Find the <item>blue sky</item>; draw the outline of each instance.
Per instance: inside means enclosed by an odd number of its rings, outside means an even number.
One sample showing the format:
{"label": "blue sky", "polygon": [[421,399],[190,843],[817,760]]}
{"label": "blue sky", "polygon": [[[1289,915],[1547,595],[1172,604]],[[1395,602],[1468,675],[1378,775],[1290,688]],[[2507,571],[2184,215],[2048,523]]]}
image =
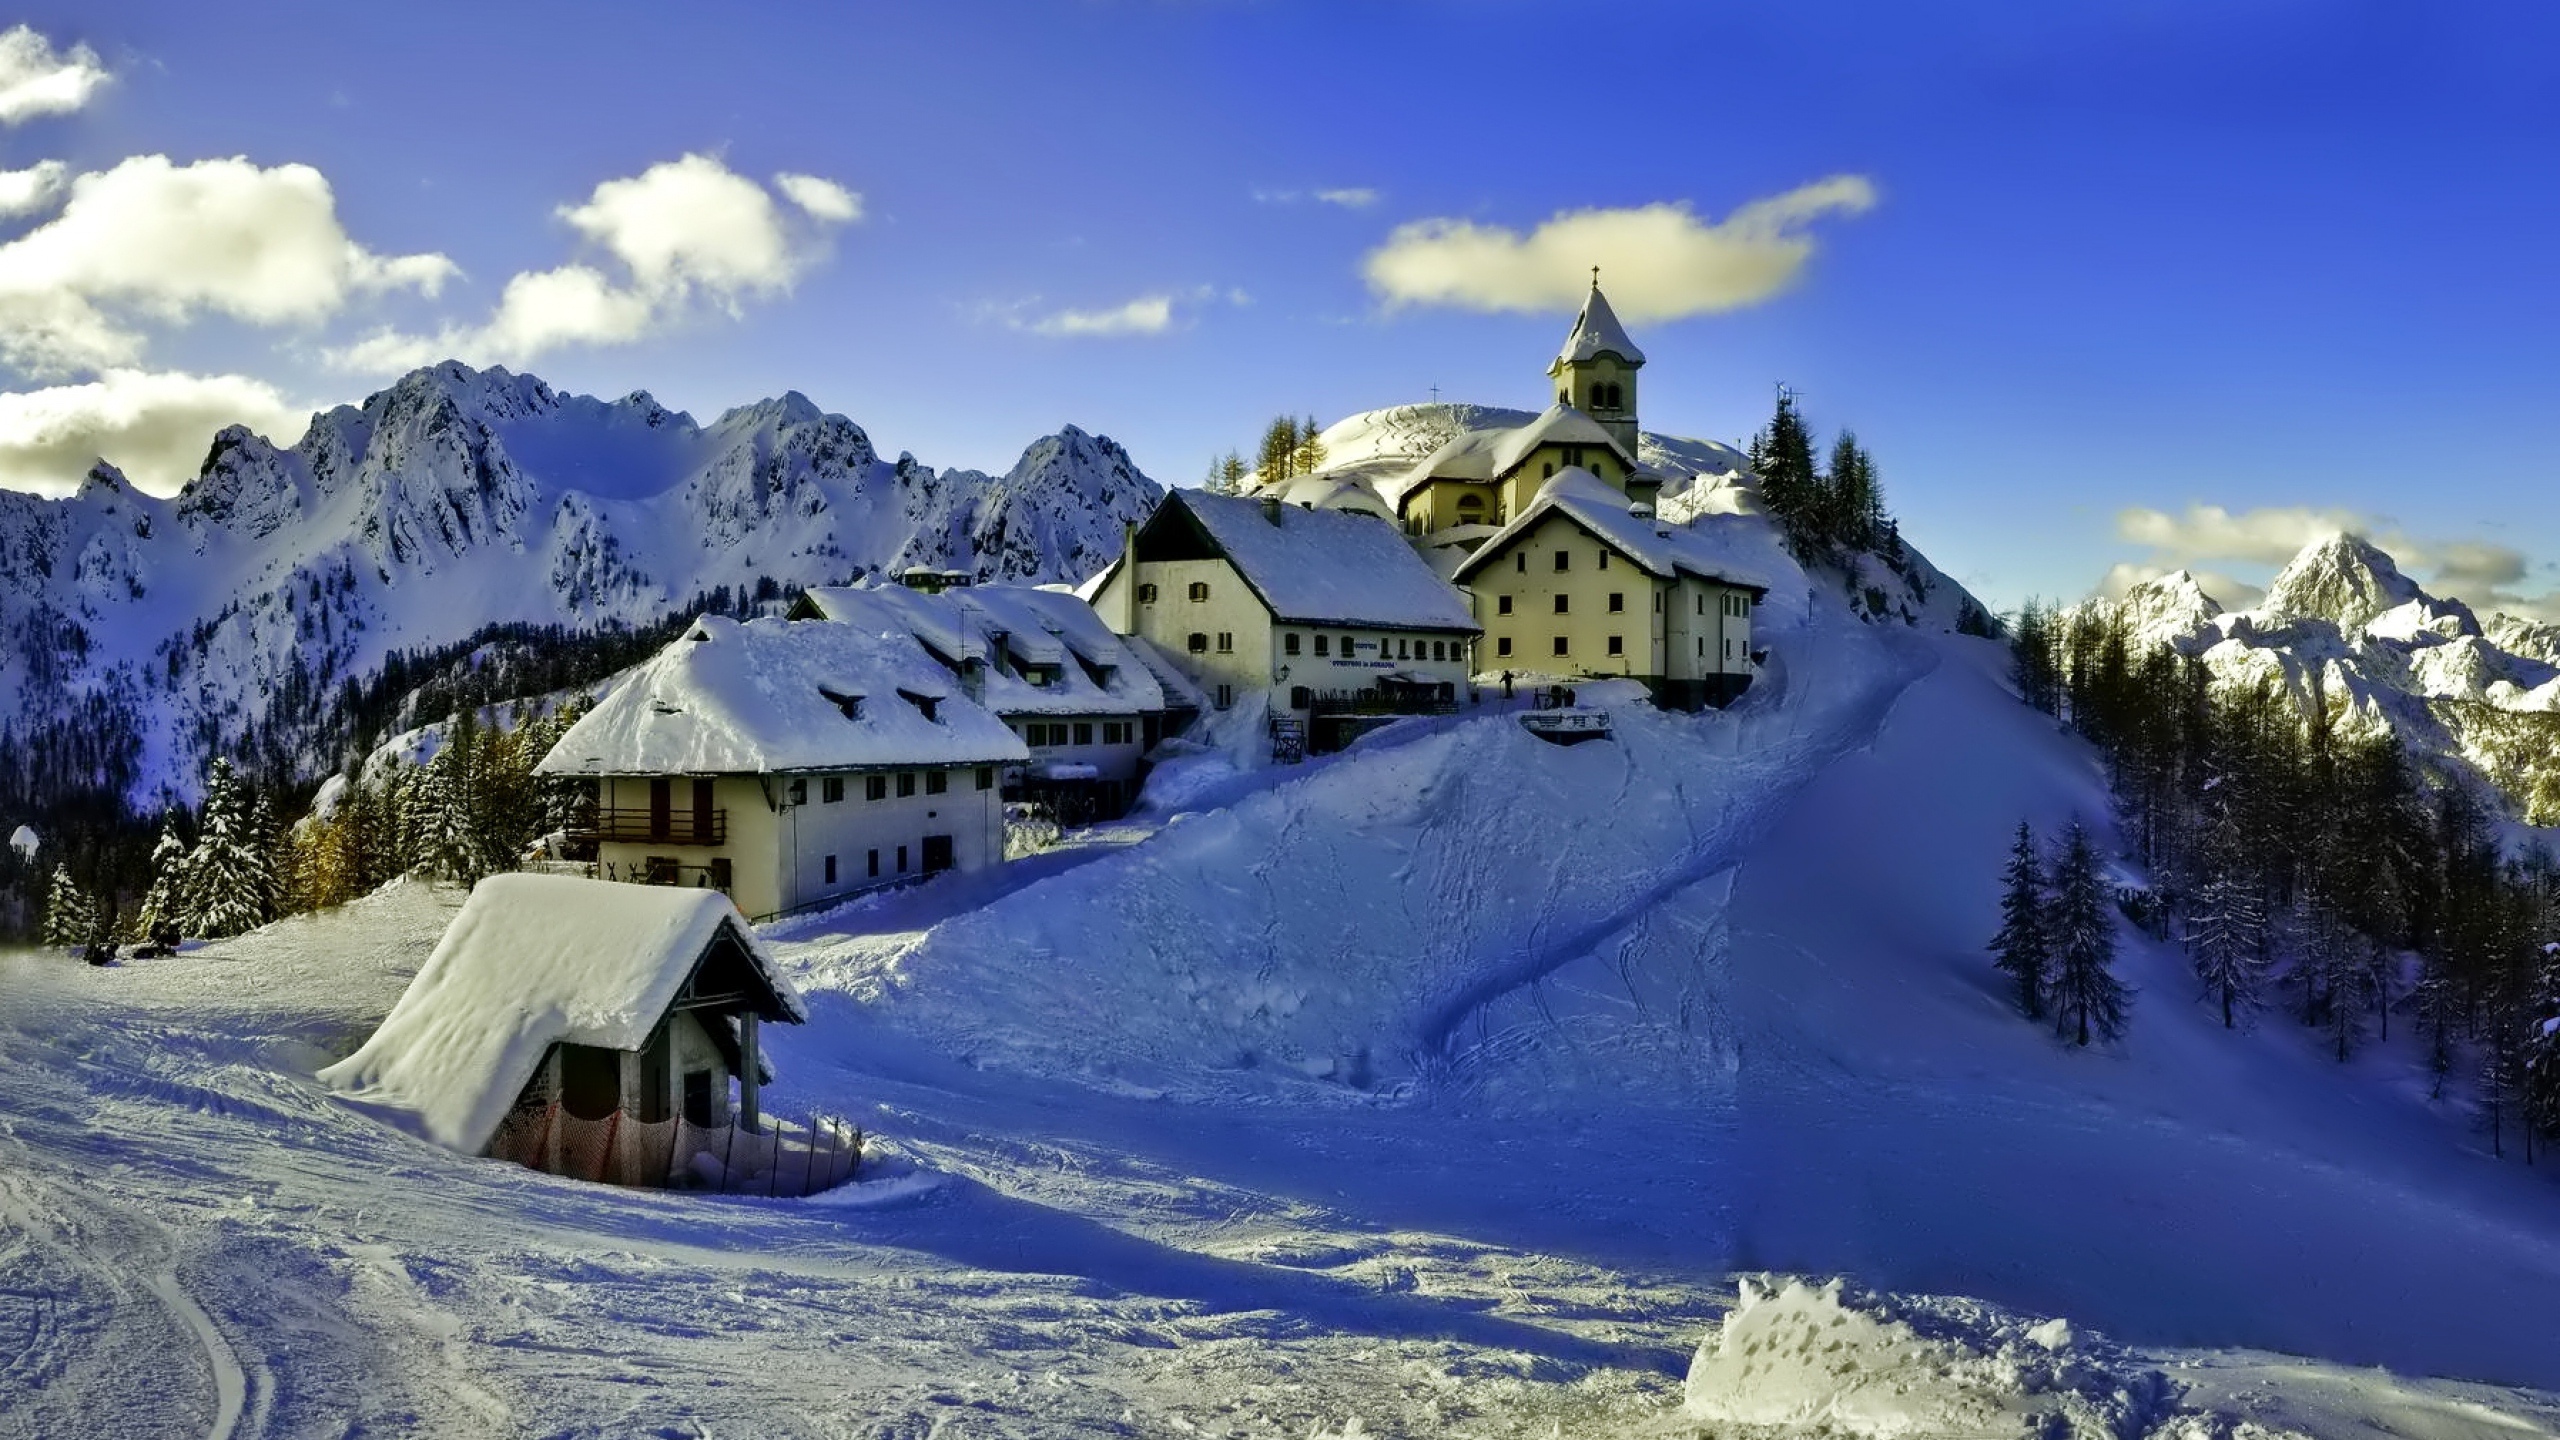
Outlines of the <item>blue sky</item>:
{"label": "blue sky", "polygon": [[[1185,482],[1279,411],[1337,415],[1429,395],[1530,406],[1570,305],[1539,298],[1586,263],[1571,232],[1491,277],[1434,250],[1446,287],[1402,300],[1371,283],[1371,260],[1407,226],[1527,235],[1560,213],[1685,206],[1701,228],[1823,182],[1862,182],[1873,203],[1810,205],[1773,240],[1784,284],[1717,273],[1656,285],[1643,413],[1651,429],[1737,439],[1764,419],[1773,380],[1798,386],[1818,426],[1852,425],[1875,453],[1907,535],[1992,601],[2084,593],[2117,565],[2193,564],[2243,587],[2324,526],[2364,527],[2474,603],[2541,604],[2560,585],[2558,181],[2560,26],[2538,7],[2253,3],[2056,6],[1095,3],[712,7],[50,5],[18,11],[49,63],[95,77],[75,101],[0,105],[0,169],[35,177],[0,249],[0,340],[15,367],[0,403],[0,468],[19,485],[76,472],[86,423],[149,481],[149,454],[198,452],[212,411],[274,416],[360,396],[418,357],[519,361],[560,386],[613,396],[638,387],[700,415],[793,387],[930,463],[1002,468],[1031,439],[1069,421],[1116,437],[1160,480]],[[288,164],[326,181],[301,257],[333,277],[213,275],[163,193],[189,175],[234,184],[258,217]],[[97,231],[156,243],[25,244],[110,174],[144,220]],[[762,219],[654,270],[649,235],[734,198]],[[575,270],[594,312],[511,305],[509,279]],[[699,187],[658,208],[628,183],[691,155]],[[1644,268],[1644,234],[1608,230],[1615,274]],[[65,320],[47,298],[75,282],[90,309]]]}

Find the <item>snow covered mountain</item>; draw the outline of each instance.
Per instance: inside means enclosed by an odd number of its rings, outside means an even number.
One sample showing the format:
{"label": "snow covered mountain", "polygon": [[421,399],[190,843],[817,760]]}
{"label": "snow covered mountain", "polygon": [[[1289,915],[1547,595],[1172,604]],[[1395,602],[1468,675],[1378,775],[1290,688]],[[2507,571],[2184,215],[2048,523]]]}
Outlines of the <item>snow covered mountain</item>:
{"label": "snow covered mountain", "polygon": [[2134,587],[2120,600],[2087,602],[2096,614],[2121,618],[2135,650],[2164,646],[2201,658],[2219,684],[2246,686],[2265,681],[2306,702],[2317,693],[2337,712],[2342,733],[2394,733],[2416,759],[2467,768],[2498,788],[2529,824],[2560,825],[2560,628],[2493,613],[2485,623],[2461,602],[2433,596],[2399,570],[2391,556],[2361,537],[2340,534],[2306,546],[2277,576],[2259,608],[2226,612],[2183,570]]}
{"label": "snow covered mountain", "polygon": [[346,682],[375,672],[392,653],[452,644],[495,622],[573,626],[647,623],[720,586],[744,593],[921,565],[966,569],[985,579],[1078,580],[1118,552],[1123,522],[1144,517],[1162,491],[1116,443],[1071,427],[1034,442],[1002,477],[881,458],[863,428],[793,392],[699,423],[639,392],[611,402],[558,392],[534,376],[448,364],[414,372],[362,403],[323,413],[290,449],[236,426],[214,435],[200,475],[172,500],[139,493],[103,462],[68,499],[0,493],[0,717],[21,739],[66,724],[122,726],[99,744],[53,746],[139,802],[188,789],[201,751],[277,730],[308,771],[328,761],[309,753],[309,718]]}

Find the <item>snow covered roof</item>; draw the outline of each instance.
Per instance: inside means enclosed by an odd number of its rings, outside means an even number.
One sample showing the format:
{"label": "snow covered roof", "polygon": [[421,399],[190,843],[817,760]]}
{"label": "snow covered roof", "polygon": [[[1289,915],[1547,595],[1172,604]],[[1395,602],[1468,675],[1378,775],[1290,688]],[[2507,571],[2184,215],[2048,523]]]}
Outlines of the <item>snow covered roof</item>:
{"label": "snow covered roof", "polygon": [[1609,431],[1580,409],[1558,402],[1524,425],[1470,431],[1447,441],[1392,482],[1380,486],[1381,493],[1394,503],[1431,479],[1497,480],[1519,467],[1543,444],[1604,446],[1633,473],[1652,473],[1631,456]]}
{"label": "snow covered roof", "polygon": [[770,618],[746,623],[705,615],[568,730],[536,769],[546,775],[752,774],[1015,761],[1028,757],[1020,739],[995,715],[964,697],[950,671],[934,661],[908,630],[874,631],[858,625],[796,624]]}
{"label": "snow covered roof", "polygon": [[1560,403],[1550,407],[1528,425],[1502,435],[1493,452],[1494,477],[1499,478],[1523,463],[1538,447],[1548,444],[1605,446],[1632,470],[1637,462],[1599,422],[1577,408]]}
{"label": "snow covered roof", "polygon": [[1343,471],[1326,471],[1294,478],[1260,493],[1265,494],[1277,493],[1284,503],[1310,509],[1348,510],[1375,515],[1393,521],[1393,509],[1381,497],[1369,474]]}
{"label": "snow covered roof", "polygon": [[[1081,598],[1069,591],[1010,585],[973,586],[937,594],[874,584],[810,590],[794,607],[793,616],[848,623],[872,633],[907,629],[948,669],[992,658],[995,636],[1002,632],[1008,664],[983,670],[983,706],[999,715],[1129,715],[1164,709],[1164,696],[1151,671]],[[1029,678],[1035,670],[1045,684]]]}
{"label": "snow covered roof", "polygon": [[1530,505],[1458,567],[1453,579],[1462,585],[1552,513],[1565,516],[1649,573],[1666,580],[1685,573],[1765,594],[1768,587],[1747,565],[1738,565],[1713,530],[1693,524],[1677,524],[1630,512],[1627,496],[1580,467],[1569,467],[1544,484]]}
{"label": "snow covered roof", "polygon": [[481,880],[389,1015],[356,1053],[319,1073],[321,1080],[358,1099],[413,1112],[432,1140],[469,1153],[482,1149],[554,1042],[638,1051],[723,931],[744,953],[782,1008],[766,1018],[805,1021],[806,1008],[725,895],[715,890],[636,885],[557,875],[507,873]]}
{"label": "snow covered roof", "polygon": [[1585,304],[1556,359],[1550,366],[1550,375],[1569,364],[1590,360],[1604,353],[1614,353],[1631,366],[1641,366],[1645,361],[1644,355],[1627,334],[1603,295],[1595,279]]}
{"label": "snow covered roof", "polygon": [[1371,515],[1334,510],[1312,510],[1254,499],[1173,490],[1141,536],[1141,552],[1186,516],[1241,575],[1276,618],[1285,622],[1479,633],[1462,598],[1415,553],[1392,524]]}

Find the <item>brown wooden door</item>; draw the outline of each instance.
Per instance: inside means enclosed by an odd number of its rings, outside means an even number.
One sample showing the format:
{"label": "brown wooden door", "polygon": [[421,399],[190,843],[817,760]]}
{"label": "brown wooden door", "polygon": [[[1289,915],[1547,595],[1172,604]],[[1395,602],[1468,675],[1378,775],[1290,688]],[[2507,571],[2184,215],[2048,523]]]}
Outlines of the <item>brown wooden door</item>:
{"label": "brown wooden door", "polygon": [[698,778],[692,782],[692,818],[693,840],[696,844],[714,844],[714,785],[712,779]]}
{"label": "brown wooden door", "polygon": [[671,835],[672,781],[665,777],[657,777],[650,780],[649,821],[649,837],[654,840],[665,840]]}
{"label": "brown wooden door", "polygon": [[922,841],[923,872],[928,875],[955,868],[954,838],[948,835],[926,835]]}

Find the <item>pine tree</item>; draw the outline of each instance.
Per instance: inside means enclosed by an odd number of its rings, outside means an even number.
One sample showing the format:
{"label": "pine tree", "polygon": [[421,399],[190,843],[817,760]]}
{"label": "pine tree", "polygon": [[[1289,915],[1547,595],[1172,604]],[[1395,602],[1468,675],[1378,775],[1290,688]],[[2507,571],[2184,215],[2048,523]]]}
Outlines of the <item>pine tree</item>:
{"label": "pine tree", "polygon": [[137,939],[151,944],[174,945],[184,933],[189,915],[186,891],[191,870],[191,856],[172,825],[165,822],[148,861],[149,878],[134,917],[133,932]]}
{"label": "pine tree", "polygon": [[67,866],[58,864],[53,875],[41,934],[42,944],[70,946],[89,944],[96,924],[96,910],[87,894],[76,884]]}
{"label": "pine tree", "polygon": [[2267,932],[2265,912],[2254,878],[2246,874],[2237,825],[2226,808],[2218,817],[2206,840],[2200,862],[2208,874],[2197,895],[2187,934],[2191,957],[2208,995],[2218,996],[2224,1026],[2234,1028],[2237,1011],[2255,1005],[2266,956]]}
{"label": "pine tree", "polygon": [[2076,1043],[2085,1046],[2094,1038],[2113,1040],[2123,1032],[2129,996],[2122,982],[2111,972],[2116,948],[2111,908],[2098,858],[2082,826],[2075,822],[2065,837],[2064,852],[2055,867],[2051,918],[2055,963],[2051,992],[2059,1033],[2076,1033]]}
{"label": "pine tree", "polygon": [[1292,454],[1292,472],[1300,475],[1313,474],[1323,469],[1326,459],[1326,448],[1321,438],[1321,430],[1315,417],[1309,414],[1297,430],[1297,441]]}
{"label": "pine tree", "polygon": [[2043,872],[2030,825],[2021,820],[2003,881],[2002,924],[1990,943],[1996,967],[2014,980],[2020,1009],[2031,1018],[2043,1017],[2046,981],[2052,959]]}
{"label": "pine tree", "polygon": [[211,939],[242,933],[263,923],[269,871],[253,833],[250,801],[227,759],[217,757],[208,773],[201,835],[188,863],[185,887],[186,917],[181,929]]}
{"label": "pine tree", "polygon": [[2526,1009],[2522,1064],[2522,1117],[2528,1133],[2560,1139],[2560,944],[2547,944],[2541,949],[2533,999]]}
{"label": "pine tree", "polygon": [[1274,419],[1266,429],[1259,446],[1256,473],[1258,481],[1265,487],[1290,478],[1295,474],[1294,465],[1300,439],[1297,423],[1293,418],[1285,415]]}
{"label": "pine tree", "polygon": [[1761,499],[1799,558],[1809,558],[1821,551],[1824,538],[1819,529],[1822,489],[1815,467],[1811,435],[1795,405],[1793,395],[1781,386],[1771,422],[1752,441],[1750,449],[1751,466],[1760,479]]}

